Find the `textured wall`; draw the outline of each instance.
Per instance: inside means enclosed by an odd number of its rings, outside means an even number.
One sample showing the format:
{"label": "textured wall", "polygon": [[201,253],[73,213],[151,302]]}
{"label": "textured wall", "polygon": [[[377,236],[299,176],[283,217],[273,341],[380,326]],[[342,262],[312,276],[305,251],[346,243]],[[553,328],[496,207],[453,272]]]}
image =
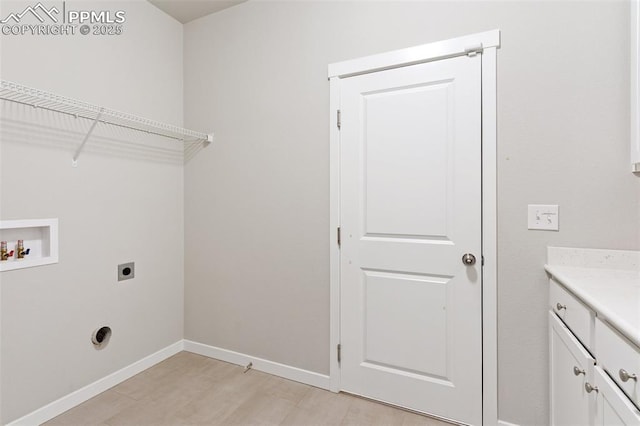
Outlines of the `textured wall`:
{"label": "textured wall", "polygon": [[[3,102],[0,116],[1,194],[1,220],[59,217],[60,231],[60,262],[55,265],[0,273],[2,296],[2,367],[2,425],[182,339],[183,327],[183,165],[175,144],[99,125],[95,136],[89,140],[76,168],[71,168],[71,156],[91,123]],[[1,78],[174,124],[182,124],[182,26],[147,2],[73,2],[67,2],[67,7],[90,10],[126,10],[125,32],[119,36],[1,36]],[[107,348],[97,352],[89,340],[94,329],[105,324],[112,326],[113,335]],[[136,261],[136,279],[117,284],[116,265],[128,261]],[[23,9],[32,2],[2,2],[2,15]]]}
{"label": "textured wall", "polygon": [[[628,2],[268,2],[252,1],[185,25],[185,117],[187,126],[216,129],[217,142],[187,165],[185,172],[185,307],[185,338],[322,373],[328,373],[329,354],[328,185],[328,63],[497,28],[502,29],[502,48],[498,51],[499,215],[499,411],[501,420],[530,425],[546,424],[548,418],[547,305],[547,279],[543,270],[546,245],[639,249],[638,180],[628,172],[629,44]],[[526,230],[526,204],[560,204],[560,233]]]}

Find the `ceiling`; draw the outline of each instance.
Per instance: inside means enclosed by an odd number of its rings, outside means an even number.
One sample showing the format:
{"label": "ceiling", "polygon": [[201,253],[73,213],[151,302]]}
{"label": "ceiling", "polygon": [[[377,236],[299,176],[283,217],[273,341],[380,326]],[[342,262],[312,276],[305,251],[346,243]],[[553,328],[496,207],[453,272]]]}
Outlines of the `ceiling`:
{"label": "ceiling", "polygon": [[174,0],[149,0],[149,2],[173,17],[182,23],[186,23],[193,20],[219,11],[247,1],[247,0]]}

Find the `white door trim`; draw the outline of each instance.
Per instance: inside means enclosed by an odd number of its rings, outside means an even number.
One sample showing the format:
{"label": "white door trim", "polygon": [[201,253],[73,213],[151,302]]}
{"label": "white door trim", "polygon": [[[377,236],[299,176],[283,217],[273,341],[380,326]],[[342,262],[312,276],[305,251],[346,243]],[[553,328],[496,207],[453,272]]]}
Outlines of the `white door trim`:
{"label": "white door trim", "polygon": [[399,67],[432,61],[462,55],[469,51],[479,48],[489,49],[500,47],[500,30],[492,30],[485,32],[431,43],[398,50],[335,63],[328,66],[328,78],[337,77],[342,78]]}
{"label": "white door trim", "polygon": [[498,424],[497,345],[497,114],[497,50],[500,46],[500,30],[490,31],[337,63],[329,65],[328,71],[330,83],[330,310],[330,389],[336,393],[341,389],[340,368],[337,357],[337,348],[340,341],[340,251],[337,241],[337,229],[340,225],[340,137],[337,114],[340,104],[340,79],[355,75],[422,63],[462,55],[470,51],[482,50],[482,244],[484,258],[482,299],[483,363],[483,425]]}

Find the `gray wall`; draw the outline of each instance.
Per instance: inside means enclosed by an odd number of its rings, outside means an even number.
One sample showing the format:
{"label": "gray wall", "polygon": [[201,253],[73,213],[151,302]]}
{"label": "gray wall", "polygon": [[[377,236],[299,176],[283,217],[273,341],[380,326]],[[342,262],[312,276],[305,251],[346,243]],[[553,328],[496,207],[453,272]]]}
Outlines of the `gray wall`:
{"label": "gray wall", "polygon": [[[543,270],[546,245],[627,249],[639,249],[638,181],[629,171],[629,43],[628,2],[266,2],[252,1],[185,25],[185,125],[204,129],[213,123],[217,138],[214,148],[205,150],[185,167],[185,338],[326,374],[329,368],[328,105],[327,64],[343,60],[496,28],[502,29],[502,48],[498,51],[499,210],[499,418],[528,426],[547,424],[547,278]],[[560,204],[560,232],[526,231],[526,204]]]}
{"label": "gray wall", "polygon": [[[71,156],[91,123],[2,102],[0,141],[1,169],[0,217],[4,220],[57,217],[60,222],[60,262],[55,265],[0,273],[1,285],[2,352],[1,357],[2,425],[182,339],[183,327],[183,170],[181,151],[161,140],[102,126],[79,159],[78,168],[71,168]],[[69,9],[126,9],[125,33],[120,36],[1,36],[1,78],[128,112],[181,125],[182,121],[182,26],[147,2],[66,2]],[[105,324],[113,328],[113,338],[105,349],[97,352],[89,340],[94,329]],[[136,279],[117,284],[116,265],[128,261],[136,261]],[[20,11],[33,2],[2,2],[2,14]]]}
{"label": "gray wall", "polygon": [[[499,353],[500,419],[521,424],[546,424],[547,415],[546,277],[542,269],[547,245],[640,249],[639,183],[628,171],[629,72],[628,2],[262,2],[254,0],[184,26],[185,126],[216,131],[216,143],[190,161],[184,169],[169,145],[110,129],[102,130],[83,153],[77,170],[70,167],[70,156],[88,125],[21,108],[3,108],[0,133],[1,219],[56,217],[60,219],[60,264],[1,273],[1,354],[3,424],[181,339],[183,330],[183,265],[186,278],[184,336],[189,339],[325,374],[329,369],[328,198],[328,87],[326,68],[328,63],[496,28],[501,29],[503,46],[499,53]],[[88,9],[121,7],[127,11],[126,34],[115,38],[0,37],[1,77],[179,125],[182,118],[182,26],[145,2],[90,2],[73,4]],[[561,232],[526,231],[527,203],[559,203]],[[93,328],[106,323],[114,328],[114,338],[104,351],[94,351],[88,340]],[[128,284],[115,284],[115,264],[131,260],[137,263],[136,279]],[[24,9],[27,2],[2,2],[0,12]],[[186,259],[182,259],[183,221]]]}

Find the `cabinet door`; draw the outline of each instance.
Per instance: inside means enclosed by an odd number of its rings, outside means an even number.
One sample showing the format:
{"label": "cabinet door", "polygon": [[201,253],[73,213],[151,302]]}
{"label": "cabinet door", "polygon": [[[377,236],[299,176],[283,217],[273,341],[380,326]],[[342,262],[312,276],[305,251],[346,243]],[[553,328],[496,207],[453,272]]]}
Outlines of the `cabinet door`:
{"label": "cabinet door", "polygon": [[[633,403],[640,407],[640,385],[637,380],[621,376],[621,372],[633,375],[640,376],[640,349],[625,338],[617,331],[604,322],[599,319],[596,323],[596,340],[598,344],[596,357],[598,366],[604,370],[618,387],[629,397]],[[638,305],[640,308],[640,299],[638,299]],[[627,378],[626,382],[623,378]]]}
{"label": "cabinet door", "polygon": [[640,412],[620,390],[600,367],[595,367],[594,378],[593,382],[596,388],[592,393],[597,393],[597,403],[595,415],[595,426],[635,426],[640,425]]}
{"label": "cabinet door", "polygon": [[593,373],[594,360],[563,323],[558,318],[554,313],[549,312],[550,334],[550,381],[551,415],[550,424],[554,426],[583,426],[592,424],[592,415],[593,407],[584,385]]}

